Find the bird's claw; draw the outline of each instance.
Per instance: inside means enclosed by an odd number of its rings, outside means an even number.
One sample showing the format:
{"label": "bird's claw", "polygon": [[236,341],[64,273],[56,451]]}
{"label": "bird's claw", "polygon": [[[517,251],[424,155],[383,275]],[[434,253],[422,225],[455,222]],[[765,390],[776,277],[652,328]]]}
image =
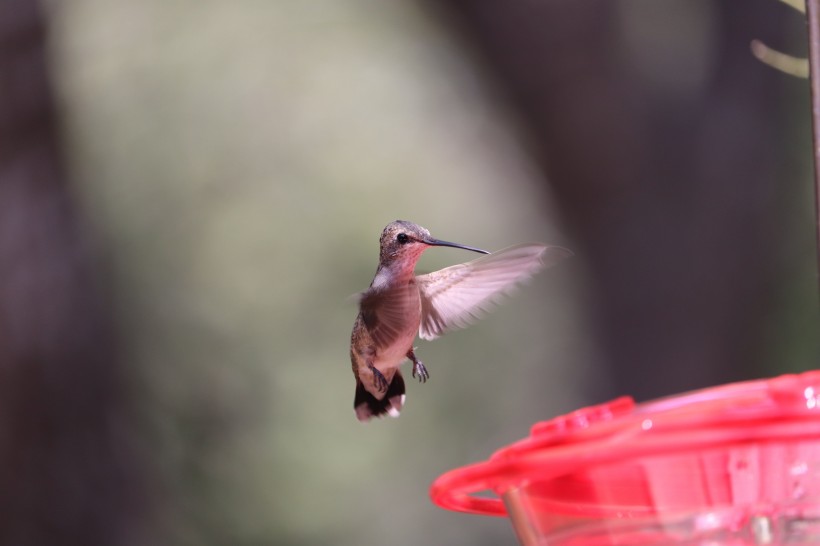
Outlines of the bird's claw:
{"label": "bird's claw", "polygon": [[376,368],[372,367],[371,369],[373,373],[376,387],[380,392],[386,392],[389,386],[388,382],[382,373]]}
{"label": "bird's claw", "polygon": [[419,378],[419,382],[426,382],[429,377],[429,373],[426,368],[420,360],[415,356],[413,348],[411,348],[407,353],[406,357],[411,360],[413,364],[412,373],[412,377],[416,377],[417,373]]}
{"label": "bird's claw", "polygon": [[412,375],[415,378],[418,373],[419,382],[425,383],[429,377],[429,373],[426,368],[420,360],[414,360],[413,364]]}

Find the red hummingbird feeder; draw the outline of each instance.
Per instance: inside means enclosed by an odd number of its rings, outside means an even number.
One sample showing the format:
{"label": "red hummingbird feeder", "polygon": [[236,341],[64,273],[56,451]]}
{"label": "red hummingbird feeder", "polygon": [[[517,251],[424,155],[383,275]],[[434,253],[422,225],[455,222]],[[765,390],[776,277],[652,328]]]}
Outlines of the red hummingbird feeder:
{"label": "red hummingbird feeder", "polygon": [[[726,385],[641,404],[626,396],[533,425],[530,436],[497,451],[488,461],[453,470],[439,477],[431,486],[431,499],[440,507],[468,513],[509,517],[522,545],[653,545],[670,544],[711,545],[820,544],[820,370],[802,374]],[[475,496],[487,490],[496,497]]]}

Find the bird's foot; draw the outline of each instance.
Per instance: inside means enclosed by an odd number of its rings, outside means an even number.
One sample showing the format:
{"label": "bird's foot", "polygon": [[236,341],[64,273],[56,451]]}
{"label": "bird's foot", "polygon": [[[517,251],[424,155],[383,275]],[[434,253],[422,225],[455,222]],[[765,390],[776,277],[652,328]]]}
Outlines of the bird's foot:
{"label": "bird's foot", "polygon": [[417,359],[413,361],[413,377],[416,377],[416,374],[419,374],[419,383],[427,383],[427,381],[430,377],[430,372],[428,372],[422,361]]}
{"label": "bird's foot", "polygon": [[420,360],[415,356],[413,348],[411,348],[406,355],[413,363],[412,376],[414,379],[418,373],[419,382],[426,382],[429,377],[429,373],[426,368]]}
{"label": "bird's foot", "polygon": [[378,369],[373,366],[369,367],[373,373],[374,378],[376,387],[380,392],[386,392],[389,386],[389,384],[384,376]]}
{"label": "bird's foot", "polygon": [[412,376],[415,377],[418,373],[419,382],[426,382],[429,377],[429,373],[423,363],[419,360],[415,360],[413,363]]}

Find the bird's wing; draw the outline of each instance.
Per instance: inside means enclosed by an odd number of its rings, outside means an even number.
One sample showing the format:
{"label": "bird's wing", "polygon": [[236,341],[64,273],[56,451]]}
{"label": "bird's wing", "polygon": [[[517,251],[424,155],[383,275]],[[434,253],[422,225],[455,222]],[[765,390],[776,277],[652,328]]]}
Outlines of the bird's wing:
{"label": "bird's wing", "polygon": [[418,287],[414,284],[405,284],[386,288],[371,288],[363,292],[360,296],[360,313],[366,327],[376,347],[381,348],[389,346],[406,332],[408,317],[418,313],[419,300],[418,295]]}
{"label": "bird's wing", "polygon": [[420,338],[431,340],[451,330],[464,328],[490,310],[502,296],[509,293],[516,285],[532,276],[543,267],[549,267],[573,254],[565,248],[534,243],[526,243],[513,246],[466,263],[453,266],[417,277],[421,300],[422,315],[419,331]]}

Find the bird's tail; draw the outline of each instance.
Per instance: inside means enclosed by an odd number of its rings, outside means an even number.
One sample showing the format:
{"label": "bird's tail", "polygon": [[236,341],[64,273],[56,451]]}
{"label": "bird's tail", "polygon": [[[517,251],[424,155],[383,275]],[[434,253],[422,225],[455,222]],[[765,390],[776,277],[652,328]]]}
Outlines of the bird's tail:
{"label": "bird's tail", "polygon": [[356,390],[354,400],[354,407],[358,420],[364,422],[369,420],[373,417],[380,417],[387,413],[393,417],[398,417],[404,403],[405,397],[405,386],[403,378],[400,372],[396,370],[387,391],[382,399],[378,399],[367,390],[362,383],[357,381]]}

